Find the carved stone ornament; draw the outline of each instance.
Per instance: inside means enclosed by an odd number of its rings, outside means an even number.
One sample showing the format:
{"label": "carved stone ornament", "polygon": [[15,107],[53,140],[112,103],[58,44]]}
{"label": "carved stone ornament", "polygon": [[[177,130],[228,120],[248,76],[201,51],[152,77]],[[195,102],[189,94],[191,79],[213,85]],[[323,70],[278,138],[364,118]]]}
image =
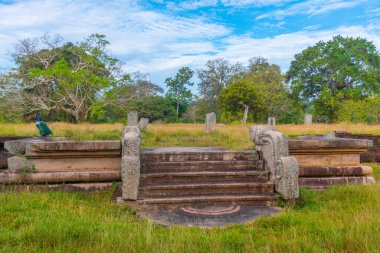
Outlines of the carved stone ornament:
{"label": "carved stone ornament", "polygon": [[250,126],[250,138],[255,144],[255,148],[260,154],[261,159],[266,163],[265,169],[271,171],[271,177],[275,184],[275,190],[285,199],[293,199],[298,198],[299,194],[298,175],[298,164],[296,158],[289,155],[289,151],[288,142],[284,135],[276,130],[273,126],[258,125],[258,126]]}

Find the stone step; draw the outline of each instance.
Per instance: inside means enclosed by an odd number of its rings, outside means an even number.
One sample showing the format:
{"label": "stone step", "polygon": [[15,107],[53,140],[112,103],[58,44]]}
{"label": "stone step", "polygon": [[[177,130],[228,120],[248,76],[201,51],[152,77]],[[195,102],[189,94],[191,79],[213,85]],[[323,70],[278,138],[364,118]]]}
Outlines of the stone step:
{"label": "stone step", "polygon": [[268,172],[264,171],[217,171],[201,171],[197,172],[182,172],[160,173],[147,173],[141,174],[140,181],[140,186],[153,185],[160,185],[164,184],[169,185],[175,184],[192,183],[196,182],[199,183],[211,183],[222,182],[226,183],[231,182],[267,182],[269,177]]}
{"label": "stone step", "polygon": [[156,198],[165,197],[194,196],[219,195],[246,195],[260,193],[269,193],[274,192],[274,187],[273,183],[255,183],[249,182],[227,183],[221,183],[204,184],[200,183],[187,184],[175,185],[158,185],[139,187],[139,198]]}
{"label": "stone step", "polygon": [[277,205],[278,197],[273,193],[267,194],[261,193],[263,194],[247,195],[223,195],[201,196],[175,197],[161,198],[150,198],[142,199],[137,201],[140,208],[157,208],[164,207],[166,208],[170,206],[173,207],[180,205],[193,204],[209,204],[213,205],[220,204],[240,204],[252,206],[273,206]]}
{"label": "stone step", "polygon": [[258,154],[253,151],[239,151],[227,150],[211,148],[185,148],[177,147],[175,148],[160,148],[148,150],[145,150],[142,155],[142,159],[146,162],[151,161],[162,161],[160,162],[169,161],[181,161],[179,162],[188,161],[220,161],[243,160],[258,160]]}
{"label": "stone step", "polygon": [[264,170],[260,160],[252,161],[236,160],[234,161],[197,161],[175,162],[142,162],[141,172],[159,172],[192,171],[211,171],[218,170],[216,171],[237,170]]}

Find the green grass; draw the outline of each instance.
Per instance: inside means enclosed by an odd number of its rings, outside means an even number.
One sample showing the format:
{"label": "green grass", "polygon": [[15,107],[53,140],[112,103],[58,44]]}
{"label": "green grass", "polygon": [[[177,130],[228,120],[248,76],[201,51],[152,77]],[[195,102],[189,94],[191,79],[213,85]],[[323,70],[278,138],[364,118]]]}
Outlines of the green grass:
{"label": "green grass", "polygon": [[[236,225],[223,229],[206,229],[183,227],[163,227],[147,220],[136,217],[128,207],[118,205],[110,200],[111,192],[94,194],[89,194],[54,192],[12,192],[0,193],[0,252],[7,252],[201,252],[380,252],[380,183],[369,186],[354,186],[334,187],[323,193],[319,193],[303,190],[296,206],[273,218],[262,218],[254,222],[242,225]],[[374,165],[376,179],[380,181],[380,166]]]}

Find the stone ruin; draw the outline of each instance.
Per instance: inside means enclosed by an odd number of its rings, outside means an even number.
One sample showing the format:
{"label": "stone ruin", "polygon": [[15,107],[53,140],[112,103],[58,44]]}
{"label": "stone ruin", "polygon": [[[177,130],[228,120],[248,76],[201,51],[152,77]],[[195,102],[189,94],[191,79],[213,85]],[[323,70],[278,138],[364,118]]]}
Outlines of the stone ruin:
{"label": "stone ruin", "polygon": [[216,114],[214,112],[206,114],[205,128],[205,132],[208,133],[210,133],[216,130]]}
{"label": "stone ruin", "polygon": [[238,223],[246,222],[262,215],[273,215],[282,210],[277,207],[280,197],[292,204],[299,194],[299,187],[306,187],[319,190],[338,184],[372,184],[376,181],[371,177],[372,167],[360,164],[360,154],[367,151],[374,143],[370,140],[311,137],[303,140],[288,140],[272,126],[255,126],[250,128],[250,138],[255,144],[255,150],[247,151],[238,151],[213,148],[193,148],[187,147],[159,148],[142,150],[139,126],[126,126],[121,141],[69,141],[61,137],[33,138],[5,141],[4,146],[12,155],[7,160],[7,168],[0,169],[0,190],[28,187],[28,189],[58,189],[74,191],[83,190],[87,191],[109,189],[114,183],[121,182],[120,190],[115,193],[119,203],[128,203],[146,217],[151,218],[164,225],[179,224],[189,224],[203,226],[223,226],[229,222]]}
{"label": "stone ruin", "polygon": [[304,123],[306,125],[311,125],[312,123],[312,115],[310,114],[305,114],[305,118]]}
{"label": "stone ruin", "polygon": [[273,126],[277,125],[276,124],[276,118],[274,117],[268,117],[268,125]]}

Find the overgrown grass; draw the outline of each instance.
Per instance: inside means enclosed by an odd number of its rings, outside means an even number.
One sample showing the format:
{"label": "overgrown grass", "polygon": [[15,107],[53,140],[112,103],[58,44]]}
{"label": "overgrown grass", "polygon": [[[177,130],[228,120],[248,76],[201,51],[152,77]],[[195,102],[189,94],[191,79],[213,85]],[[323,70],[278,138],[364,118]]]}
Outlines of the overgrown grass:
{"label": "overgrown grass", "polygon": [[[248,129],[249,125],[226,125],[218,124],[214,133],[210,134],[204,133],[204,124],[150,124],[147,131],[142,133],[142,143],[143,147],[172,146],[208,146],[221,147],[233,149],[252,149],[252,143],[249,139]],[[74,140],[120,140],[124,125],[120,124],[92,124],[86,123],[80,124],[58,123],[48,123],[55,136],[67,136]],[[322,134],[338,130],[345,130],[354,133],[361,133],[380,134],[380,125],[372,125],[345,123],[339,124],[319,124],[307,125],[278,125],[277,129],[288,136],[292,136],[302,134]],[[38,132],[35,124],[0,124],[0,136],[37,136]]]}
{"label": "overgrown grass", "polygon": [[[335,187],[323,193],[316,193],[304,190],[300,193],[302,197],[294,209],[287,210],[275,217],[265,218],[243,225],[236,225],[223,229],[205,229],[186,227],[163,227],[147,220],[137,218],[129,208],[117,205],[110,200],[111,192],[96,194],[88,194],[53,192],[14,192],[0,193],[0,252],[7,252],[166,252],[308,252],[380,252],[380,184],[369,186],[353,186]],[[375,165],[375,174],[379,182],[380,167]]]}

